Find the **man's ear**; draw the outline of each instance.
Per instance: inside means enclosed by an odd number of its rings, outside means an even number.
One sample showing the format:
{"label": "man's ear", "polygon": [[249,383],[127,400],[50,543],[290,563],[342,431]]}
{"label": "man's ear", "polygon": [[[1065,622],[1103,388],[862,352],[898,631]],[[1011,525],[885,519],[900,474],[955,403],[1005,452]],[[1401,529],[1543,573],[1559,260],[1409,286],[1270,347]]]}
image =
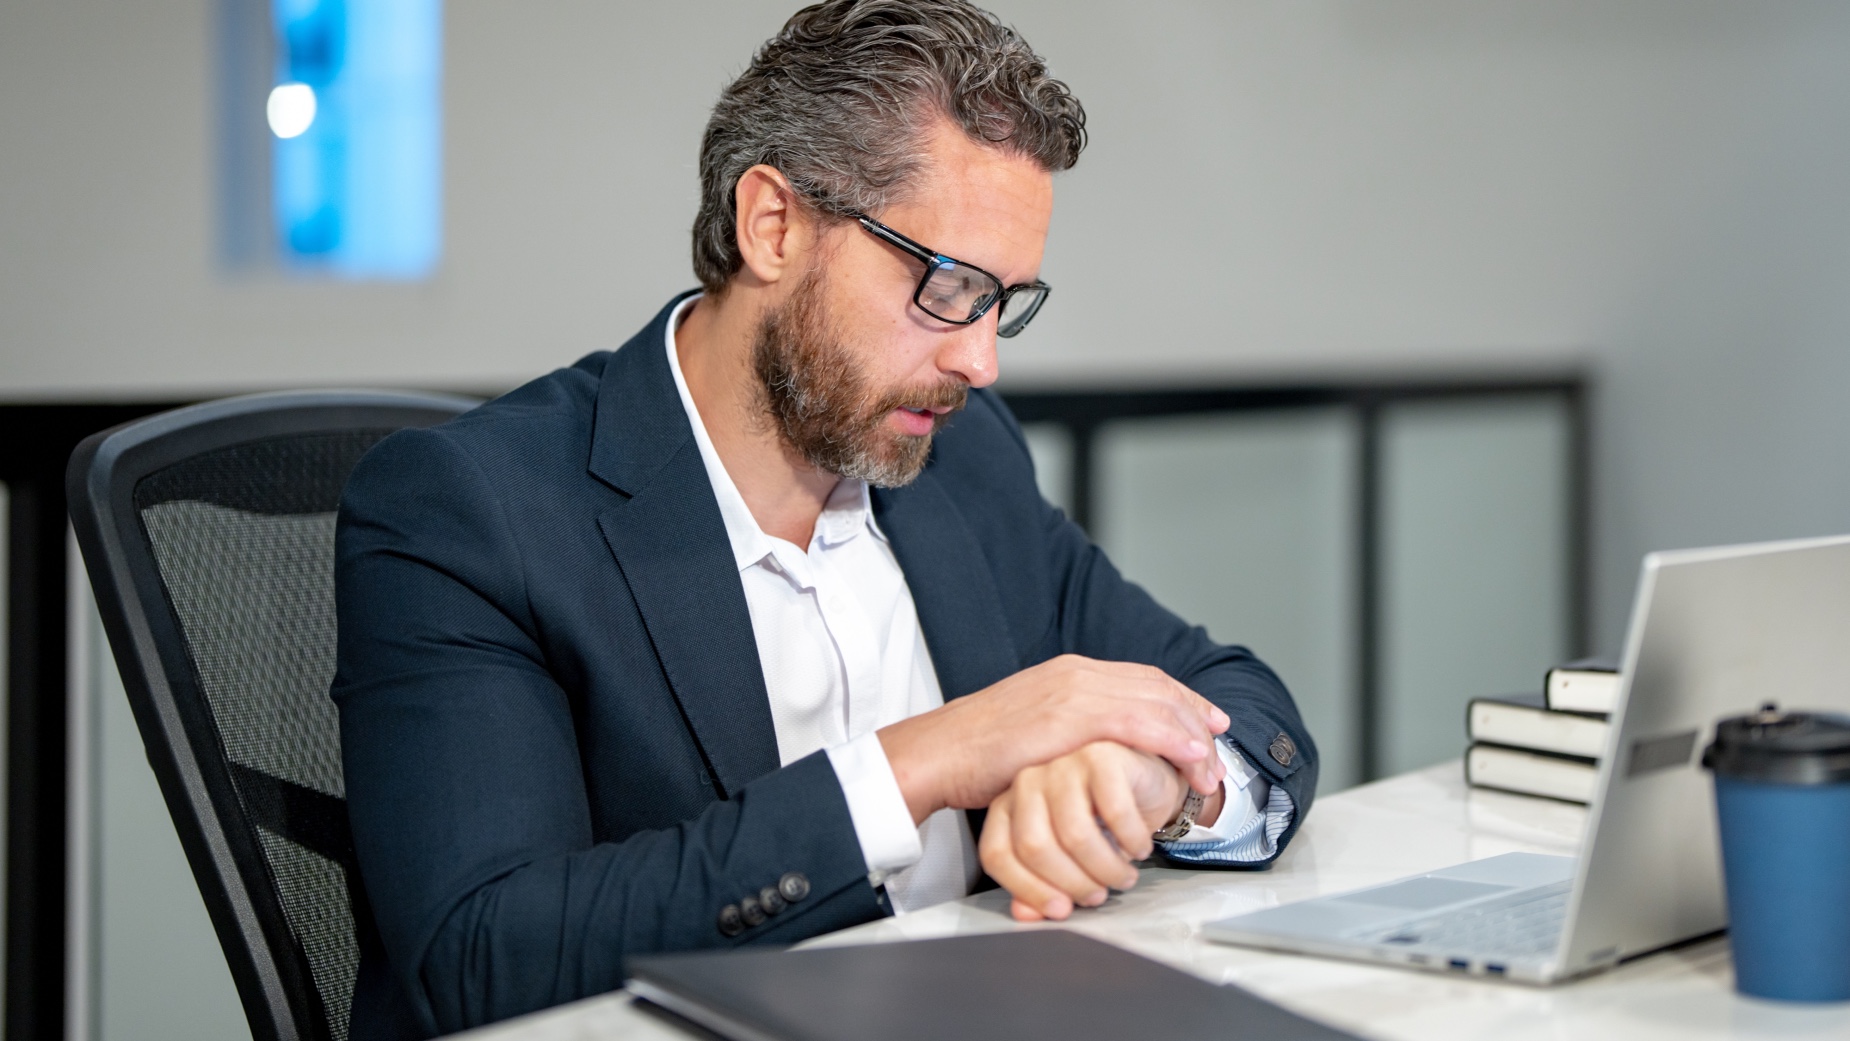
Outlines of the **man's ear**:
{"label": "man's ear", "polygon": [[735,188],[736,240],[743,262],[743,274],[764,284],[772,284],[801,269],[807,253],[813,245],[814,223],[799,204],[797,194],[781,172],[769,165],[760,164],[752,167],[741,176]]}

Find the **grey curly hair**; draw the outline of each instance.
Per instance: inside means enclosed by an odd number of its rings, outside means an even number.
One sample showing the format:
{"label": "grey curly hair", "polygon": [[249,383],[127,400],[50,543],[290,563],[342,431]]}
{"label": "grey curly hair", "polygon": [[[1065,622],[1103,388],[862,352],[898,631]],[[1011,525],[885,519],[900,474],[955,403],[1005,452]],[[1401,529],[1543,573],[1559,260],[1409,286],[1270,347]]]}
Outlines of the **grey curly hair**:
{"label": "grey curly hair", "polygon": [[949,118],[975,139],[1031,159],[1050,172],[1072,168],[1086,143],[1085,113],[1079,102],[1018,33],[988,12],[962,0],[828,0],[799,10],[757,53],[748,68],[724,89],[705,130],[700,157],[701,205],[693,227],[693,270],[708,293],[719,294],[743,264],[736,237],[735,188],[746,171],[761,163],[777,168],[811,207],[826,218],[842,219],[852,212],[877,213],[902,196],[925,157],[921,137],[935,118]]}

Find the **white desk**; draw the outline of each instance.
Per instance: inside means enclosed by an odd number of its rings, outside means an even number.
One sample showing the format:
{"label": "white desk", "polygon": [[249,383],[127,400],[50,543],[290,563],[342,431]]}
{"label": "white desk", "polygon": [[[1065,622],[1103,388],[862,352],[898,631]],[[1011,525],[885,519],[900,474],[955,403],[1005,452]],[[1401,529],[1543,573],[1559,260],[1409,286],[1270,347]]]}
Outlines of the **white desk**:
{"label": "white desk", "polygon": [[[1734,994],[1727,942],[1717,938],[1646,958],[1577,982],[1546,988],[1256,951],[1206,942],[1198,936],[1200,923],[1244,911],[1381,882],[1459,862],[1515,851],[1573,854],[1579,843],[1586,812],[1574,806],[1466,789],[1457,761],[1319,799],[1300,834],[1272,871],[1257,873],[1147,869],[1138,887],[1063,924],[1218,982],[1234,982],[1306,1015],[1371,1038],[1525,1041],[1761,1038],[1850,1040],[1850,1003],[1806,1007],[1747,1000]],[[621,992],[528,1016],[466,1035],[477,1041],[686,1041],[687,1035],[632,1008]],[[876,922],[811,941],[811,945],[867,943],[1024,928],[1008,918],[1005,894],[992,892],[904,917]]]}

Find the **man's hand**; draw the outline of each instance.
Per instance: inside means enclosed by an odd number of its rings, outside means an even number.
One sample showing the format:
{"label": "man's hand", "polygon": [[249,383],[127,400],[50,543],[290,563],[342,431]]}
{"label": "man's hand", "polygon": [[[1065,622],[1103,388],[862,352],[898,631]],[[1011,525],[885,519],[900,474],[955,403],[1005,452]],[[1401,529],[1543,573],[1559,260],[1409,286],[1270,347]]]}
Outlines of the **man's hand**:
{"label": "man's hand", "polygon": [[916,824],[944,807],[967,809],[984,807],[1009,787],[1024,768],[1051,761],[1096,741],[1112,741],[1172,762],[1187,783],[1206,795],[1217,791],[1225,770],[1212,746],[1214,736],[1228,728],[1228,716],[1212,704],[1155,667],[1064,655],[1015,674],[987,688],[879,730],[880,740]]}
{"label": "man's hand", "polygon": [[[1096,742],[1046,764],[1023,770],[1009,789],[990,805],[979,844],[984,870],[1013,896],[1012,913],[1018,920],[1064,919],[1077,907],[1103,904],[1110,889],[1126,890],[1138,881],[1133,862],[1150,856],[1154,833],[1176,817],[1187,790],[1178,772],[1165,761],[1112,742]],[[1197,817],[1203,825],[1217,820],[1224,797],[1218,789]]]}

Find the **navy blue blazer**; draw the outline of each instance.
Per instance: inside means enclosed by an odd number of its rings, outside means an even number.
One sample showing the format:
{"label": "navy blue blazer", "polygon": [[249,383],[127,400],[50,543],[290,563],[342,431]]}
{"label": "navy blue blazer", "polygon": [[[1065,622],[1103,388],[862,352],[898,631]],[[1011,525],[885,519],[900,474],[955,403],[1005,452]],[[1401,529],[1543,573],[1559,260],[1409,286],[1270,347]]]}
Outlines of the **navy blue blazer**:
{"label": "navy blue blazer", "polygon": [[[664,354],[666,309],[629,343],[538,379],[443,426],[394,433],[363,458],[344,492],[337,532],[338,667],[332,693],[339,707],[348,805],[371,921],[362,921],[363,961],[352,1009],[352,1037],[419,1037],[468,1027],[619,987],[628,954],[799,940],[887,915],[883,893],[871,885],[842,792],[823,752],[782,767],[747,605],[718,507]],[[1246,649],[1215,644],[1126,581],[1081,531],[1039,495],[1021,430],[996,395],[980,390],[937,436],[929,464],[910,486],[873,492],[873,510],[905,574],[945,698],[958,698],[1063,652],[1157,665],[1228,711],[1231,741],[1297,806],[1292,831],[1311,808],[1317,773],[1315,747],[1281,681]],[[735,938],[719,930],[719,910],[794,872],[808,879],[808,895]],[[1299,750],[1283,764],[1267,751],[1282,734]]]}

